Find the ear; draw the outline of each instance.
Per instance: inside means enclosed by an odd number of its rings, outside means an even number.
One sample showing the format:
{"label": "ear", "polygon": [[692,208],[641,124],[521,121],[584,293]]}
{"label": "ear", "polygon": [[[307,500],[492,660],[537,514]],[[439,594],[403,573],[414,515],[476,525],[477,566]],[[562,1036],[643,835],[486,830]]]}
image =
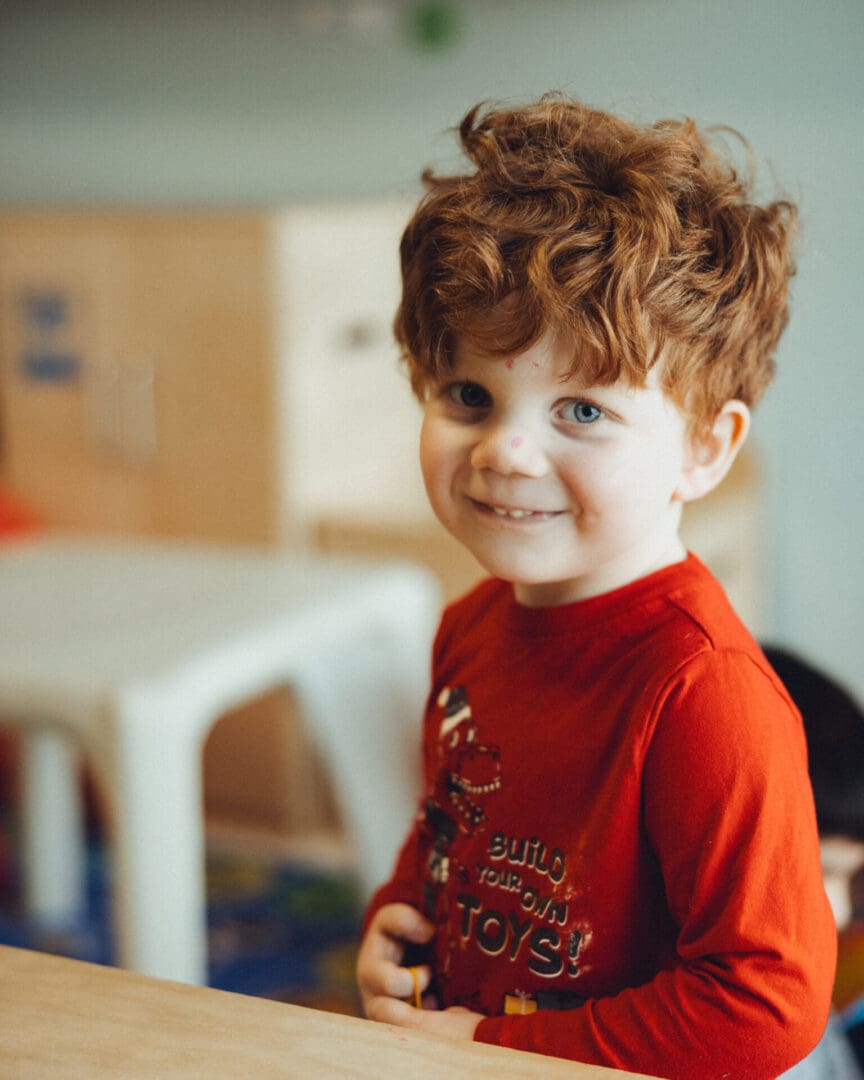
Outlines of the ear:
{"label": "ear", "polygon": [[712,491],[723,479],[745,441],[750,428],[750,410],[742,401],[730,400],[725,404],[707,429],[695,430],[689,434],[681,477],[673,498],[684,503],[695,501]]}

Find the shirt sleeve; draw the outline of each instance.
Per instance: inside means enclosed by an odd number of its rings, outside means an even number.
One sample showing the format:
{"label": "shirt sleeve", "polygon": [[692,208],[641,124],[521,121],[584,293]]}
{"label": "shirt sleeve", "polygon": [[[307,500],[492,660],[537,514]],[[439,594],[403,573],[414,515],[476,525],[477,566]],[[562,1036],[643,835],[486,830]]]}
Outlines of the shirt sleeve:
{"label": "shirt sleeve", "polygon": [[748,654],[705,652],[687,664],[660,693],[644,751],[643,782],[644,829],[662,870],[668,905],[678,929],[674,956],[651,981],[569,1011],[483,1019],[474,1037],[481,1041],[664,1077],[770,1079],[804,1057],[817,1042],[827,1021],[836,956],[836,930],[822,885],[816,825],[801,720],[779,683]]}
{"label": "shirt sleeve", "polygon": [[405,903],[423,912],[421,885],[423,876],[418,828],[416,824],[409,833],[398,855],[393,873],[389,879],[376,890],[365,910],[361,927],[361,939],[365,935],[374,916],[381,907],[391,903]]}
{"label": "shirt sleeve", "polygon": [[[407,903],[422,912],[424,908],[422,886],[426,853],[422,848],[420,824],[424,813],[422,802],[400,850],[391,877],[376,890],[365,910],[361,926],[361,941],[376,912],[385,905],[391,903]],[[429,703],[427,703],[422,745],[423,790],[430,790],[435,766],[433,733],[428,730]],[[441,657],[452,634],[449,608],[444,614],[433,645],[433,687],[435,682],[434,673],[439,668]]]}

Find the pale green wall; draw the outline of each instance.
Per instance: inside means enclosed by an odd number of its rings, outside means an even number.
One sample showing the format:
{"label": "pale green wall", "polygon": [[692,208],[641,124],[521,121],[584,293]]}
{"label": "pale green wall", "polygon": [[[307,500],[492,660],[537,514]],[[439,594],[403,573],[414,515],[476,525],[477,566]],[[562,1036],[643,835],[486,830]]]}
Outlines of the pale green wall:
{"label": "pale green wall", "polygon": [[[704,123],[728,123],[741,129],[753,143],[766,187],[774,176],[802,206],[804,234],[793,321],[782,348],[780,378],[757,418],[757,439],[768,466],[769,563],[774,635],[827,664],[864,696],[864,365],[862,361],[861,290],[864,63],[864,4],[859,0],[651,0],[484,2],[455,3],[462,32],[448,51],[424,51],[406,36],[403,19],[410,0],[393,1],[401,17],[363,35],[343,25],[324,35],[304,27],[309,2],[48,3],[0,2],[0,201],[277,205],[286,201],[413,191],[420,167],[451,155],[451,140],[440,133],[479,97],[529,97],[558,87],[641,120],[687,113]],[[387,0],[357,0],[365,12],[389,7]],[[348,1],[331,0],[331,10],[359,10]]]}

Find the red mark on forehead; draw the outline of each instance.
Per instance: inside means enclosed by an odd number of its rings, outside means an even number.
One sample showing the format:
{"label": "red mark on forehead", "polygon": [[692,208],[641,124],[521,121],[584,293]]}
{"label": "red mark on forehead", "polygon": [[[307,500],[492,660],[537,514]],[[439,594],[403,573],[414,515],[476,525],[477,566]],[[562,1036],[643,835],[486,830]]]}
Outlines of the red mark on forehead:
{"label": "red mark on forehead", "polygon": [[524,442],[523,437],[517,435],[512,438],[510,444],[512,448],[516,449],[522,446]]}

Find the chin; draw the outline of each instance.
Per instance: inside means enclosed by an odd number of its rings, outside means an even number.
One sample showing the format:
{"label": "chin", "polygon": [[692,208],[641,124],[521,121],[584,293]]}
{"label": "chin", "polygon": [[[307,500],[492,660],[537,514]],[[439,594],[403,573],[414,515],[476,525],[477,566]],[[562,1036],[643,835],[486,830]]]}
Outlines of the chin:
{"label": "chin", "polygon": [[540,588],[554,586],[562,580],[569,580],[572,575],[565,574],[560,577],[550,576],[547,566],[543,572],[536,567],[514,566],[512,561],[489,559],[483,559],[475,554],[475,558],[488,573],[517,587]]}

